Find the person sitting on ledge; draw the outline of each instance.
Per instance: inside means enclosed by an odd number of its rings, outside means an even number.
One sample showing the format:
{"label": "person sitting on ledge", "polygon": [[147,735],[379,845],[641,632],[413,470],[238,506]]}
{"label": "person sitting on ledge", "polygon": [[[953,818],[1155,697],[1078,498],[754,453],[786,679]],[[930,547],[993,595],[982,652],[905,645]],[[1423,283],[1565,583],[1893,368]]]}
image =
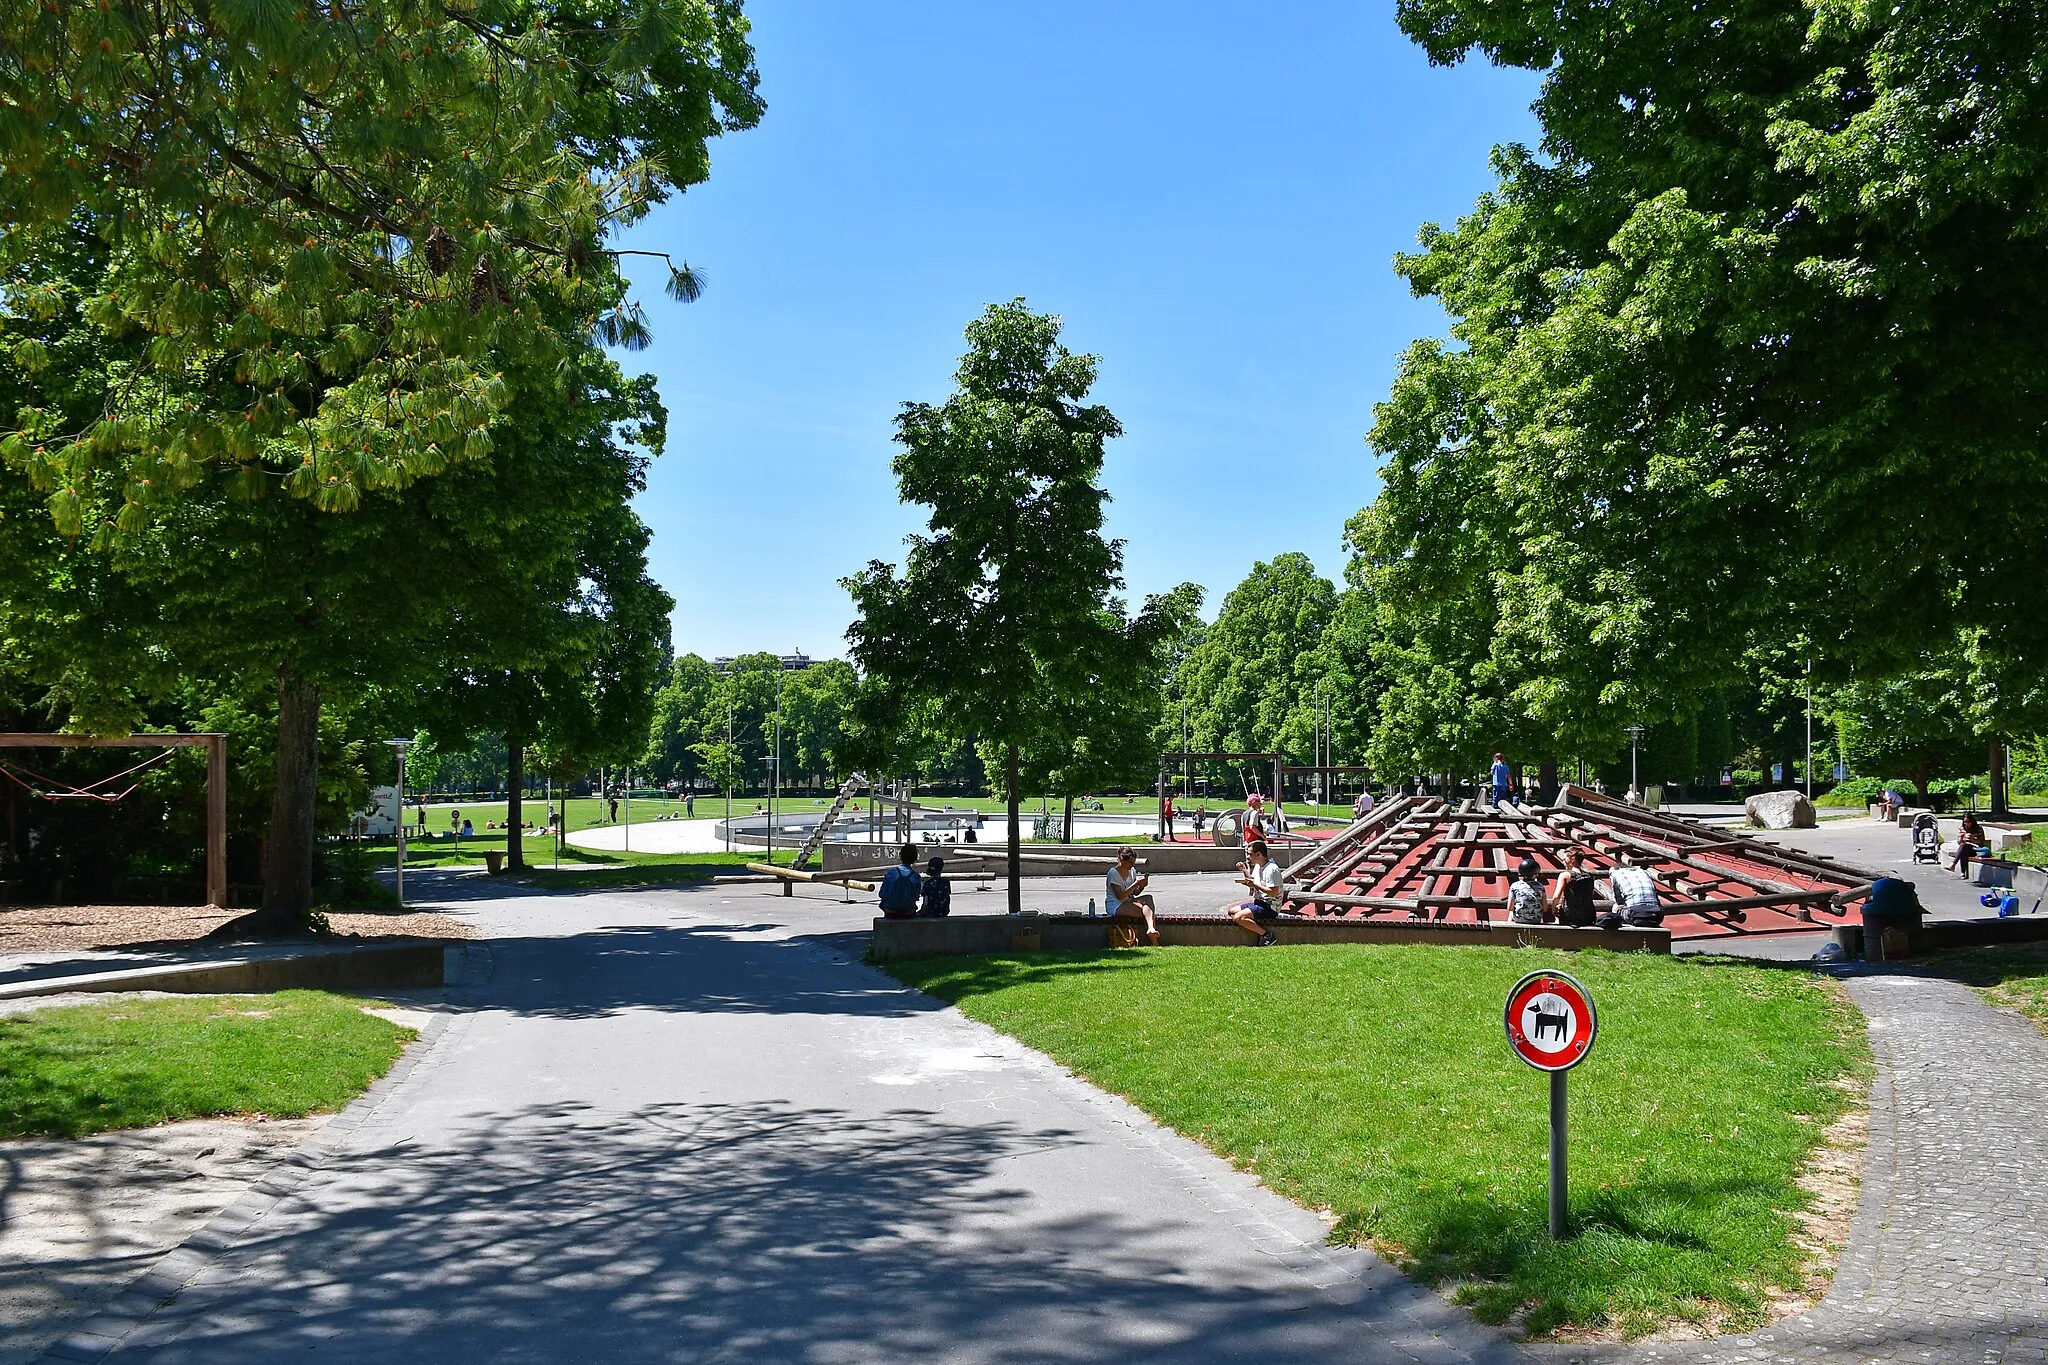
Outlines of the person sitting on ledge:
{"label": "person sitting on ledge", "polygon": [[1990,851],[1984,831],[1974,811],[1966,811],[1962,816],[1955,844],[1955,851],[1950,864],[1951,870],[1959,871],[1963,879],[1969,879],[1969,864],[1972,857],[1987,857]]}
{"label": "person sitting on ledge", "polygon": [[1150,877],[1137,873],[1135,852],[1130,846],[1122,846],[1117,851],[1115,863],[1106,875],[1105,904],[1107,912],[1111,917],[1142,922],[1148,943],[1155,945],[1159,943],[1154,898],[1145,892]]}
{"label": "person sitting on ledge", "polygon": [[916,917],[923,883],[915,867],[916,845],[906,844],[900,849],[899,864],[886,872],[878,888],[878,904],[885,918],[904,919]]}
{"label": "person sitting on ledge", "polygon": [[935,856],[928,860],[926,873],[921,883],[919,917],[947,917],[950,913],[951,886],[949,881],[943,877],[944,862],[941,857]]}
{"label": "person sitting on ledge", "polygon": [[1241,875],[1236,880],[1250,891],[1250,898],[1224,907],[1224,913],[1241,928],[1254,935],[1254,946],[1272,946],[1277,940],[1268,926],[1279,918],[1284,897],[1281,869],[1271,860],[1267,846],[1263,841],[1255,840],[1247,844],[1247,859],[1240,867]]}
{"label": "person sitting on ledge", "polygon": [[1521,924],[1540,924],[1545,920],[1546,898],[1538,880],[1540,867],[1533,857],[1524,856],[1519,862],[1508,890],[1509,918],[1511,922]]}
{"label": "person sitting on ledge", "polygon": [[1618,927],[1623,923],[1633,927],[1656,927],[1662,924],[1663,914],[1655,882],[1648,871],[1636,865],[1632,855],[1624,853],[1610,873],[1610,890],[1617,914],[1603,917],[1602,927]]}

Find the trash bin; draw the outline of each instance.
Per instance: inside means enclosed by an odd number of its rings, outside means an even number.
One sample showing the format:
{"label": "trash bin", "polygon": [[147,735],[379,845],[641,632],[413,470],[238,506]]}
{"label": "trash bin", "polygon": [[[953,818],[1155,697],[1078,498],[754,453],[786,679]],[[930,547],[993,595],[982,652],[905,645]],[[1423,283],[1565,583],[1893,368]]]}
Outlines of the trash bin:
{"label": "trash bin", "polygon": [[1897,960],[1909,956],[1912,937],[1920,928],[1925,915],[1911,883],[1896,878],[1882,877],[1875,882],[1862,910],[1863,958],[1869,962]]}
{"label": "trash bin", "polygon": [[484,853],[488,874],[495,875],[501,872],[506,854],[504,850],[498,849],[486,849]]}

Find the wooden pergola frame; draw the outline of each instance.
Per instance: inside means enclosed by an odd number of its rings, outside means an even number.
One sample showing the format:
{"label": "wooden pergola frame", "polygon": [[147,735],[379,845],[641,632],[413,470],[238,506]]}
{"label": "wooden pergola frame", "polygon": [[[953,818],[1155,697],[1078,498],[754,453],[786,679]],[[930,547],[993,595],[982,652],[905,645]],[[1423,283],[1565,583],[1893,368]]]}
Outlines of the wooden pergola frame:
{"label": "wooden pergola frame", "polygon": [[0,733],[0,748],[173,748],[204,747],[207,759],[206,836],[205,849],[207,905],[227,909],[226,835],[227,821],[226,780],[226,735],[222,733],[169,733],[105,737],[44,733]]}

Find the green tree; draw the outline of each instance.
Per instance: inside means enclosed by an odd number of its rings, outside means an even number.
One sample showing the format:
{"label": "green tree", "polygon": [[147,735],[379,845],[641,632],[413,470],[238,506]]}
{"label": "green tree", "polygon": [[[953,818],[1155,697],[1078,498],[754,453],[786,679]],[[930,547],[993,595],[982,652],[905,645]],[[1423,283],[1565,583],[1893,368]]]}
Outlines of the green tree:
{"label": "green tree", "polygon": [[903,573],[880,561],[844,581],[860,614],[847,633],[854,661],[865,676],[863,725],[872,746],[903,733],[917,706],[940,706],[953,726],[1001,748],[1008,819],[1011,910],[1020,908],[1020,755],[1098,689],[1118,687],[1131,670],[1147,670],[1171,624],[1156,598],[1131,619],[1119,598],[1122,545],[1101,536],[1104,491],[1098,484],[1105,442],[1121,431],[1108,409],[1084,402],[1096,378],[1097,360],[1061,346],[1059,319],[1032,313],[1021,299],[989,308],[967,328],[968,350],[957,369],[955,392],[942,405],[907,403],[898,419],[896,440],[903,448],[893,463],[903,501],[929,506],[928,534],[912,536]]}
{"label": "green tree", "polygon": [[787,674],[783,690],[782,727],[786,761],[796,773],[824,784],[836,784],[849,770],[851,729],[858,690],[858,678],[850,663],[837,659],[815,662],[811,667]]}
{"label": "green tree", "polygon": [[1514,147],[1496,155],[1500,184],[1455,229],[1424,228],[1421,252],[1398,265],[1416,291],[1444,303],[1456,344],[1411,347],[1371,439],[1387,460],[1388,548],[1443,559],[1479,552],[1486,574],[1464,597],[1492,609],[1487,651],[1515,681],[1511,707],[1555,734],[1586,717],[1588,747],[1604,747],[1617,724],[1685,713],[1710,689],[1738,683],[1745,651],[1800,636],[1816,641],[1820,680],[1887,675],[1947,649],[1957,627],[1998,632],[2037,659],[2048,618],[2040,575],[1989,547],[2025,543],[2028,511],[2048,493],[2048,469],[2037,436],[2048,410],[2048,278],[2039,269],[2034,205],[2048,176],[2048,93],[2033,76],[2048,17],[1984,1],[1886,8],[1764,0],[1698,5],[1632,0],[1593,12],[1536,0],[1403,0],[1401,24],[1440,63],[1481,50],[1496,61],[1544,71],[1542,156]]}
{"label": "green tree", "polygon": [[[335,511],[486,454],[513,393],[500,377],[509,357],[543,373],[576,356],[594,326],[606,342],[635,344],[646,332],[604,239],[707,171],[706,140],[760,117],[746,23],[735,0],[349,0],[315,6],[176,0],[75,5],[0,2],[0,300],[8,316],[35,324],[77,307],[94,330],[142,342],[90,414],[37,402],[0,414],[0,458],[28,474],[66,535],[82,533],[97,471],[115,472],[121,530],[134,533],[167,498],[199,488],[220,467],[248,491],[272,484]],[[75,299],[40,270],[83,232],[98,245],[97,270]],[[25,334],[12,344],[13,363],[31,371],[49,362],[47,341]],[[693,298],[699,283],[686,267],[672,268],[671,292]]]}
{"label": "green tree", "polygon": [[1915,784],[1920,805],[1927,804],[1929,782],[1936,777],[1970,772],[1983,753],[1973,724],[1960,670],[1937,659],[1930,667],[1873,681],[1853,680],[1834,695],[1832,711],[1849,762],[1860,772],[1901,772]]}
{"label": "green tree", "polygon": [[[640,768],[657,782],[678,781],[692,785],[704,775],[704,765],[696,746],[711,738],[710,705],[716,679],[709,662],[693,652],[674,659],[669,675],[655,699],[648,749],[640,760]],[[723,712],[717,717],[717,740],[724,741]]]}
{"label": "green tree", "polygon": [[1306,760],[1312,748],[1315,694],[1323,672],[1322,643],[1336,606],[1335,586],[1317,574],[1306,554],[1288,552],[1255,564],[1245,579],[1225,596],[1218,612],[1180,666],[1178,677],[1188,699],[1193,742],[1197,750],[1280,752]]}

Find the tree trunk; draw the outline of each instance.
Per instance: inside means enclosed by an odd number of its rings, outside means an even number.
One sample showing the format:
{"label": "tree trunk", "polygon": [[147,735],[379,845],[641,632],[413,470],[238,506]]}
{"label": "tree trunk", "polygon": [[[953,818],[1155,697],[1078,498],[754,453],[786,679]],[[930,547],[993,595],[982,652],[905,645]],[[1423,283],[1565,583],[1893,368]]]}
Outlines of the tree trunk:
{"label": "tree trunk", "polygon": [[1931,807],[1931,802],[1928,788],[1932,769],[1924,764],[1913,767],[1910,774],[1915,785],[1918,805],[1923,808]]}
{"label": "tree trunk", "polygon": [[1559,787],[1558,760],[1554,757],[1546,757],[1541,762],[1539,773],[1539,781],[1542,799],[1548,803],[1556,803]]}
{"label": "tree trunk", "polygon": [[1074,795],[1068,792],[1064,799],[1064,822],[1062,827],[1063,841],[1070,844],[1076,842],[1074,831]]}
{"label": "tree trunk", "polygon": [[1019,879],[1021,870],[1019,769],[1020,761],[1018,745],[1011,743],[1006,750],[1006,787],[1008,842],[1007,864],[1008,872],[1008,910],[1011,915],[1021,914],[1021,888]]}
{"label": "tree trunk", "polygon": [[1994,737],[1990,740],[1989,753],[1989,814],[1995,818],[2001,818],[2009,814],[2004,767],[2004,747],[2001,738]]}
{"label": "tree trunk", "polygon": [[523,855],[523,828],[522,809],[524,774],[524,742],[508,742],[507,848],[506,867],[511,870],[525,870],[526,866]]}
{"label": "tree trunk", "polygon": [[319,688],[301,678],[287,664],[277,675],[279,713],[273,797],[263,881],[262,907],[252,926],[268,933],[304,932],[311,911],[317,799],[319,721],[321,701]]}

